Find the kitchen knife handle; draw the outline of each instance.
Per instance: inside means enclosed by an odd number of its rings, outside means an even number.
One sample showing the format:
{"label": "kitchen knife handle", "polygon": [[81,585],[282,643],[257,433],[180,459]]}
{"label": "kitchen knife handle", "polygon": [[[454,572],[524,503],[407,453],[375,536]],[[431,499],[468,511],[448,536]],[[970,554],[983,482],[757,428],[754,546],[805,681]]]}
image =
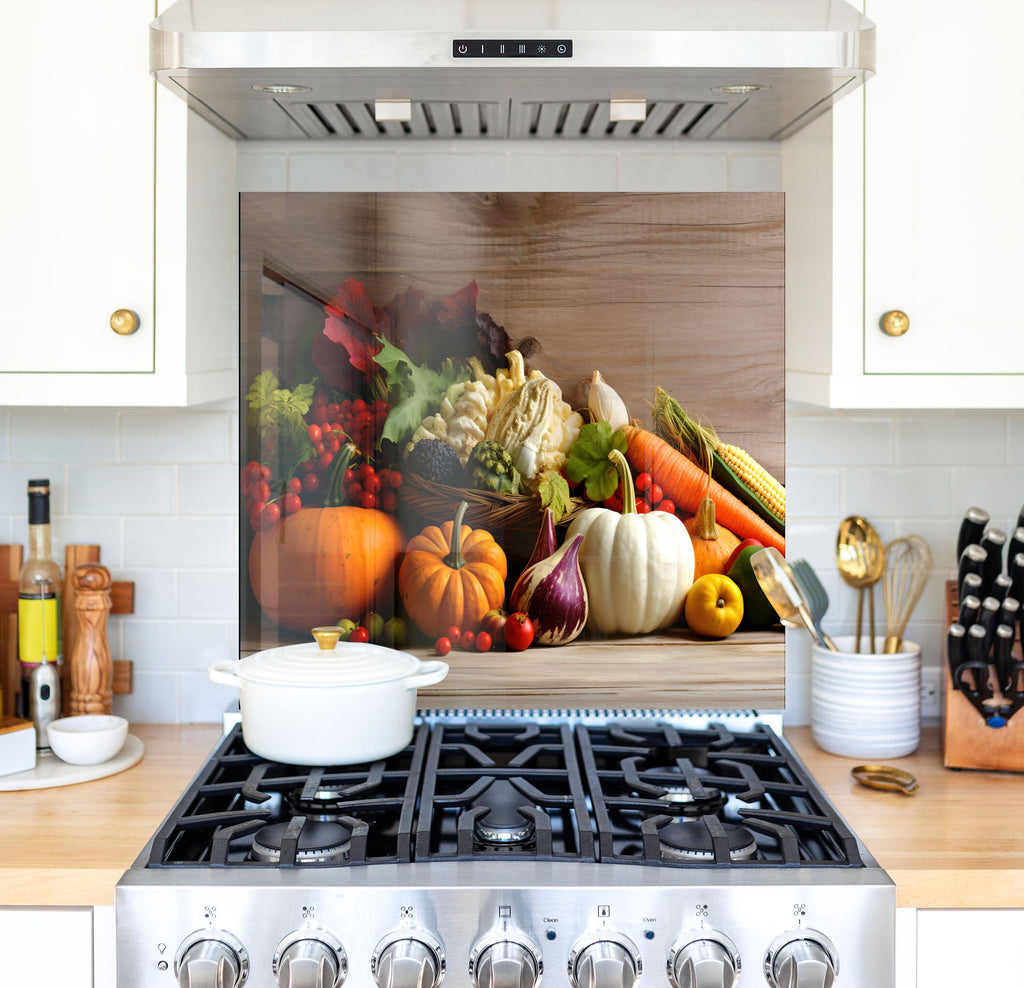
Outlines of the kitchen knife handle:
{"label": "kitchen knife handle", "polygon": [[984,534],[980,543],[981,547],[985,549],[988,555],[983,565],[982,576],[985,588],[992,588],[995,579],[1003,570],[1003,550],[1008,538],[1004,531],[994,528],[989,528]]}
{"label": "kitchen knife handle", "polygon": [[1011,628],[1015,627],[1019,616],[1020,608],[1020,604],[1019,600],[1013,597],[1008,596],[1003,599],[998,618],[997,624],[1009,625]]}
{"label": "kitchen knife handle", "polygon": [[956,677],[957,670],[966,660],[966,648],[965,644],[966,628],[963,624],[955,623],[948,628],[946,642],[947,658],[950,674],[954,688],[960,689],[960,685]]}
{"label": "kitchen knife handle", "polygon": [[1004,573],[1000,573],[995,576],[989,588],[989,595],[1000,601],[1009,596],[1012,588],[1012,581],[1010,577]]}
{"label": "kitchen knife handle", "polygon": [[1008,544],[1006,555],[1007,571],[1015,556],[1019,553],[1024,553],[1024,527],[1018,526],[1014,531]]}
{"label": "kitchen knife handle", "polygon": [[964,626],[965,629],[973,624],[977,622],[981,606],[981,599],[977,596],[973,594],[967,594],[961,600],[958,616],[957,623]]}
{"label": "kitchen knife handle", "polygon": [[977,544],[970,544],[964,549],[959,558],[957,583],[959,597],[963,598],[964,579],[967,574],[972,573],[977,575],[981,581],[980,587],[983,591],[985,587],[983,576],[983,571],[988,554],[984,548]]}
{"label": "kitchen knife handle", "polygon": [[1020,600],[1024,601],[1024,551],[1014,555],[1010,561],[1008,567],[1008,575],[1010,576],[1012,585],[1011,590],[1011,595]]}
{"label": "kitchen knife handle", "polygon": [[1000,624],[996,627],[995,636],[994,665],[999,689],[1005,695],[1009,692],[1012,685],[1010,671],[1012,661],[1011,652],[1014,643],[1015,631],[1011,625]]}
{"label": "kitchen knife handle", "polygon": [[[983,532],[990,520],[990,513],[979,507],[970,507],[964,514],[958,534],[957,547],[957,558],[958,561],[967,545],[979,542]],[[1024,518],[1024,506],[1020,513]],[[1021,521],[1020,525],[1024,528],[1024,521]]]}
{"label": "kitchen knife handle", "polygon": [[[986,698],[992,695],[988,677],[988,633],[982,624],[978,623],[969,627],[967,635],[966,652],[968,661],[960,666],[957,671],[957,681],[962,682],[962,671],[966,668],[970,668],[975,678],[975,695]],[[964,692],[969,692],[964,686]]]}
{"label": "kitchen knife handle", "polygon": [[985,635],[984,644],[986,657],[990,652],[1001,606],[1001,601],[989,596],[983,600],[976,624],[984,628]]}

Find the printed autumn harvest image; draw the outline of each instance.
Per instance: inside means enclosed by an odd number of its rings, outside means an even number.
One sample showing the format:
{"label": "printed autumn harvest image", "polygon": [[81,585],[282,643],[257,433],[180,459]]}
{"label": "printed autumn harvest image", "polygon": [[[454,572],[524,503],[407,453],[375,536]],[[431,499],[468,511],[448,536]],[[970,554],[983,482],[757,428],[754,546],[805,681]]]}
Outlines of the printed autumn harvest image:
{"label": "printed autumn harvest image", "polygon": [[398,194],[246,194],[242,199],[243,355],[247,461],[242,469],[243,562],[250,582],[243,604],[243,633],[256,645],[306,638],[314,625],[339,625],[342,638],[441,653],[551,649],[551,658],[604,641],[694,642],[780,633],[742,549],[785,546],[782,203],[776,195]]}

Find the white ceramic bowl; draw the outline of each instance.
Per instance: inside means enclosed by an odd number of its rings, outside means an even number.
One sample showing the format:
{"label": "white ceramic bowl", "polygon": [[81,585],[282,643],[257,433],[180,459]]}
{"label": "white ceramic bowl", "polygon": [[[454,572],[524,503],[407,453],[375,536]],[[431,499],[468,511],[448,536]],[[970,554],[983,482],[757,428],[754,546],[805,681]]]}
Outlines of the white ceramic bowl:
{"label": "white ceramic bowl", "polygon": [[111,715],[80,715],[55,720],[48,725],[48,738],[51,749],[62,760],[73,765],[91,765],[103,763],[115,756],[122,748],[127,738],[128,722],[125,718]]}

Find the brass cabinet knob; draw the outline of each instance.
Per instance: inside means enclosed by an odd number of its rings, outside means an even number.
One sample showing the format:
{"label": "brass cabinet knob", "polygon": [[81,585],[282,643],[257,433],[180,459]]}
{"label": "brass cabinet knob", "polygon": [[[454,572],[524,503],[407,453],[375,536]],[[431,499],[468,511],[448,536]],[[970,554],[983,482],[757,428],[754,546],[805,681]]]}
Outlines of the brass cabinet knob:
{"label": "brass cabinet knob", "polygon": [[880,324],[883,331],[888,335],[895,337],[901,336],[907,332],[910,325],[910,321],[907,314],[899,310],[892,310],[887,312],[882,316]]}
{"label": "brass cabinet knob", "polygon": [[130,310],[126,309],[118,309],[110,316],[110,327],[116,334],[124,336],[133,334],[139,328],[139,318],[137,314]]}

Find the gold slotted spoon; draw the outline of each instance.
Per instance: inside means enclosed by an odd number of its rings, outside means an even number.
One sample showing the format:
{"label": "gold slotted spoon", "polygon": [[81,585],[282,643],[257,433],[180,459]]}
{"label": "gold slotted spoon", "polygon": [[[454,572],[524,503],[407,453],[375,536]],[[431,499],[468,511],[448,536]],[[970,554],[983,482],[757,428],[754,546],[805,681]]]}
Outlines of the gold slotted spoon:
{"label": "gold slotted spoon", "polygon": [[875,628],[873,587],[883,575],[885,551],[881,538],[874,526],[861,516],[849,516],[841,522],[837,538],[836,549],[837,568],[845,582],[859,591],[857,609],[855,652],[859,653],[863,623],[863,608],[865,592],[868,596],[869,614],[869,652],[875,653]]}

